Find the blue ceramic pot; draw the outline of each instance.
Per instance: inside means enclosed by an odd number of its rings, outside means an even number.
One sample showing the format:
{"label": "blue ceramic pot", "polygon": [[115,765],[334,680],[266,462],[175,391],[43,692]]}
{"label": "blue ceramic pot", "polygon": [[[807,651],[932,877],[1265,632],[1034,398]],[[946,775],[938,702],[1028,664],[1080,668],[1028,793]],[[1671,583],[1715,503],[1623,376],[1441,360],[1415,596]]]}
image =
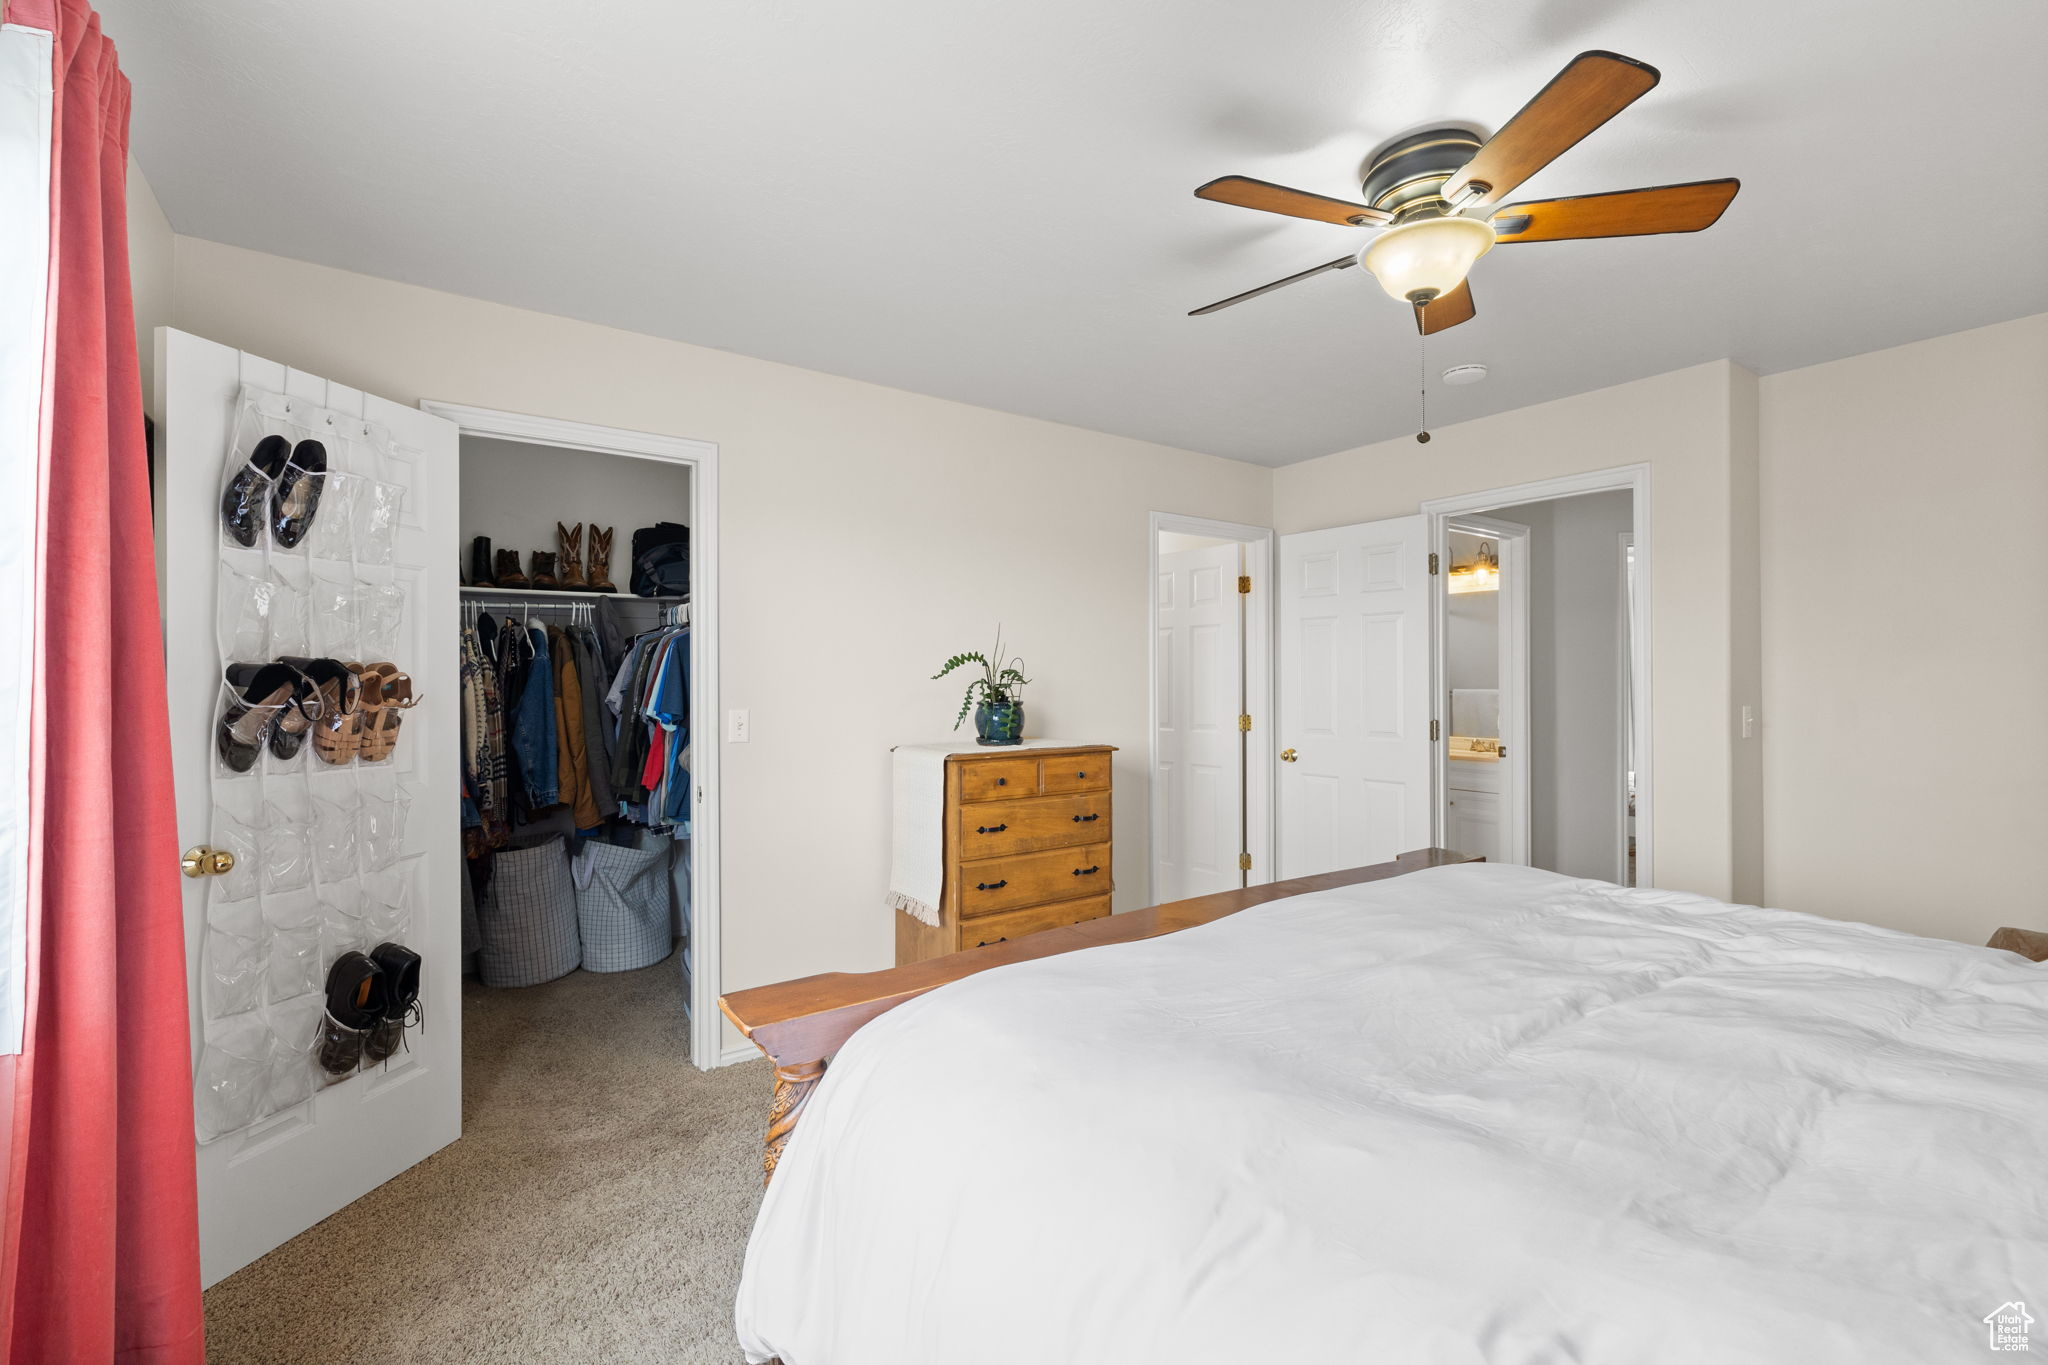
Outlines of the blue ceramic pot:
{"label": "blue ceramic pot", "polygon": [[978,743],[984,746],[1016,745],[1021,742],[1024,716],[1021,700],[993,704],[983,703],[977,706],[975,713]]}

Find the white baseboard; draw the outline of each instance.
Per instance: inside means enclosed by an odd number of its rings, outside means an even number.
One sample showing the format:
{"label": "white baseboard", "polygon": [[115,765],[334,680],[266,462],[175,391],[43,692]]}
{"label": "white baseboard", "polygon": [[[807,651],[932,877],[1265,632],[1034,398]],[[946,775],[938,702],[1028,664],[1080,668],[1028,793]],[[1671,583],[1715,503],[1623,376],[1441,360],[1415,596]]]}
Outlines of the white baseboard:
{"label": "white baseboard", "polygon": [[720,1054],[717,1065],[721,1067],[743,1062],[762,1059],[763,1055],[757,1047],[750,1042],[742,1041],[730,1045]]}

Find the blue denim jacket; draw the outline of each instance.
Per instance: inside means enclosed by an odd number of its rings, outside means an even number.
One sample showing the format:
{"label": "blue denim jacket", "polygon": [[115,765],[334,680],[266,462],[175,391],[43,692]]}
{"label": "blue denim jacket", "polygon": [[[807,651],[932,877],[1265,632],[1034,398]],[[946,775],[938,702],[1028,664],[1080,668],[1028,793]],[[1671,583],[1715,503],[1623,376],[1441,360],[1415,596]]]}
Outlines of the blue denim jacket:
{"label": "blue denim jacket", "polygon": [[529,808],[536,811],[559,804],[558,758],[553,674],[545,631],[539,628],[528,628],[533,660],[514,712],[508,740],[517,757],[517,767]]}

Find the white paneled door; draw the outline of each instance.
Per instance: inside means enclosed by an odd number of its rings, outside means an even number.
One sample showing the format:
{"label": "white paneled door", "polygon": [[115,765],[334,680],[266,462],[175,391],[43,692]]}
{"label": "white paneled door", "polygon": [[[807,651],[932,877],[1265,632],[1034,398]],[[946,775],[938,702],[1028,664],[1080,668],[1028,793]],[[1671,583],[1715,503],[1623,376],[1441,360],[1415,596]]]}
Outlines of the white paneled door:
{"label": "white paneled door", "polygon": [[1162,903],[1244,886],[1239,857],[1244,850],[1244,737],[1237,720],[1243,711],[1243,599],[1238,590],[1242,546],[1231,543],[1159,555],[1158,600],[1154,814],[1154,901]]}
{"label": "white paneled door", "polygon": [[[201,1133],[198,1172],[202,1276],[211,1285],[449,1143],[460,1134],[460,866],[456,596],[457,429],[453,423],[191,335],[159,330],[159,545],[180,846],[242,849],[238,869],[184,880],[189,982]],[[251,662],[294,653],[395,664],[410,675],[419,704],[406,713],[389,759],[372,765],[318,763],[311,750],[237,774],[215,758],[223,657]],[[261,391],[265,420],[314,428],[333,446],[330,477],[312,532],[290,552],[259,535],[253,550],[223,543],[223,469]],[[327,959],[382,942],[403,942],[422,955],[424,1027],[407,1030],[408,1047],[387,1061],[330,1084],[308,1044],[323,1005]]]}
{"label": "white paneled door", "polygon": [[1427,518],[1420,515],[1280,537],[1280,668],[1278,830],[1278,875],[1289,878],[1378,863],[1432,843],[1432,776]]}

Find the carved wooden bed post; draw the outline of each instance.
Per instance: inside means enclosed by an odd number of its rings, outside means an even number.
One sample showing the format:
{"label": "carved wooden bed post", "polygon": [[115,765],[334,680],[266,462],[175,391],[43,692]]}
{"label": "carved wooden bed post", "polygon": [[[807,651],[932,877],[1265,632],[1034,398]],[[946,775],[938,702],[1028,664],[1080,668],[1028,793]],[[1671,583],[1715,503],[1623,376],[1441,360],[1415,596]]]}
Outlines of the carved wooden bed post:
{"label": "carved wooden bed post", "polygon": [[823,1076],[827,1065],[825,1061],[816,1060],[776,1066],[774,1091],[763,1152],[764,1186],[772,1179],[783,1148],[794,1129],[811,1094]]}
{"label": "carved wooden bed post", "polygon": [[1402,854],[1392,862],[1221,893],[1106,917],[886,970],[861,974],[831,973],[739,991],[719,998],[720,1011],[774,1063],[775,1085],[764,1152],[764,1184],[772,1178],[786,1144],[833,1055],[863,1024],[911,998],[990,968],[1111,943],[1136,941],[1196,926],[1273,900],[1385,879],[1433,867],[1484,860],[1474,856],[1433,848]]}

